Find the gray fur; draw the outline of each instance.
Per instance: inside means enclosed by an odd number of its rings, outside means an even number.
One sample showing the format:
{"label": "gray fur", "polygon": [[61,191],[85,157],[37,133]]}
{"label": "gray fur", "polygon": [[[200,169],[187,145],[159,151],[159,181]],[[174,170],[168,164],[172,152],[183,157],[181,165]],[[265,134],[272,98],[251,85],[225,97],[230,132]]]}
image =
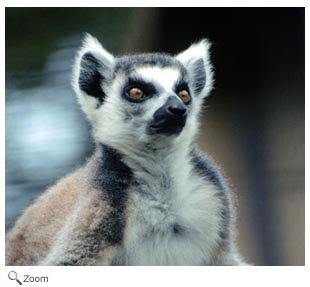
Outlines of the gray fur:
{"label": "gray fur", "polygon": [[175,67],[180,69],[182,76],[186,75],[186,70],[184,66],[177,60],[171,56],[163,53],[153,53],[151,54],[145,54],[131,55],[125,56],[118,58],[116,58],[116,62],[114,72],[114,77],[116,77],[117,73],[121,71],[121,72],[126,74],[127,76],[138,67],[149,66],[156,66],[161,68],[170,67]]}

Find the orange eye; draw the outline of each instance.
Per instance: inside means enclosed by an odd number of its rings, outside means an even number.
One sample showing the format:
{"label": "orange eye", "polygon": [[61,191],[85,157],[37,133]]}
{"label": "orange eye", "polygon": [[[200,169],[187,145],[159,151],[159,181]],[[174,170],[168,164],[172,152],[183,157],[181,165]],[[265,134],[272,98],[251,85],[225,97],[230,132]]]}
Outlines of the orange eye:
{"label": "orange eye", "polygon": [[144,97],[144,93],[141,89],[137,88],[133,88],[129,90],[128,94],[131,99],[135,100],[139,100],[143,98]]}
{"label": "orange eye", "polygon": [[178,92],[178,95],[181,100],[185,103],[188,103],[189,102],[191,98],[188,92],[189,91],[184,90],[182,90]]}

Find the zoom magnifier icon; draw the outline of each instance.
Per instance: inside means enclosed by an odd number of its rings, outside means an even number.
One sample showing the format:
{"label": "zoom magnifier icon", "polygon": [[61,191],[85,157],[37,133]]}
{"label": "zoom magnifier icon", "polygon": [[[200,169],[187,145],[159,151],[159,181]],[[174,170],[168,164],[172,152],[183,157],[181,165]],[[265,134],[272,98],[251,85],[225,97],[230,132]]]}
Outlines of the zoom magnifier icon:
{"label": "zoom magnifier icon", "polygon": [[17,276],[17,272],[13,271],[11,271],[8,273],[8,277],[10,280],[14,280],[21,285],[23,284],[18,280]]}

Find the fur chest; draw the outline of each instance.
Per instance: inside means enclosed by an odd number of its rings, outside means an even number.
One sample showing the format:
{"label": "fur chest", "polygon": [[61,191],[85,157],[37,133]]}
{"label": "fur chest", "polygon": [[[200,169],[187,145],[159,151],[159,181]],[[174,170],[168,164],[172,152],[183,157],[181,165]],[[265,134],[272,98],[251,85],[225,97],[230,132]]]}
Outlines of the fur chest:
{"label": "fur chest", "polygon": [[221,217],[220,213],[222,208],[221,203],[217,195],[217,190],[215,186],[205,181],[197,175],[192,173],[190,176],[181,178],[177,181],[172,181],[165,176],[157,176],[156,180],[152,179],[153,184],[144,181],[133,188],[129,202],[127,216],[127,222],[124,236],[123,247],[112,263],[118,265],[195,265],[210,264],[213,254],[216,250],[219,241],[219,237]]}

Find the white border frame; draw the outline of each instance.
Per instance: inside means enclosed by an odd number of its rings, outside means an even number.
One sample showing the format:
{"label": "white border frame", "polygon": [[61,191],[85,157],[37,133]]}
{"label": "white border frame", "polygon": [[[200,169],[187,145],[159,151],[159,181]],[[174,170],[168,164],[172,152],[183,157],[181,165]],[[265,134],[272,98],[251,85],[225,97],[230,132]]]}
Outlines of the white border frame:
{"label": "white border frame", "polygon": [[[13,267],[6,267],[4,263],[5,231],[5,181],[5,168],[4,164],[5,152],[5,56],[5,7],[101,7],[104,3],[104,7],[187,7],[178,1],[140,1],[134,0],[130,1],[101,1],[97,0],[83,1],[79,0],[73,1],[60,0],[48,1],[31,1],[15,0],[7,1],[1,0],[0,5],[0,26],[1,52],[0,61],[3,65],[0,70],[1,88],[0,118],[1,136],[1,147],[0,151],[1,165],[1,185],[2,199],[0,204],[1,236],[1,267],[0,278],[1,286],[17,286],[15,282],[8,280],[7,275],[10,270],[16,270],[20,275],[25,274],[36,276],[49,276],[49,283],[41,283],[40,286],[110,286],[121,286],[133,284],[137,286],[211,286],[231,286],[231,285],[252,287],[259,286],[306,286],[306,280],[309,275],[307,263],[309,262],[309,251],[308,247],[309,237],[309,231],[307,227],[309,215],[308,209],[309,205],[309,198],[306,193],[306,266],[296,267],[171,267]],[[203,1],[191,0],[190,5],[199,7],[305,7],[306,25],[306,32],[309,24],[309,10],[306,1],[297,0],[293,1],[228,1]],[[308,95],[308,86],[309,80],[308,76],[309,58],[306,52],[306,99],[305,108],[306,124],[305,147],[310,146],[309,129],[309,116],[310,112]],[[309,155],[306,149],[306,192],[309,187],[309,170],[307,166]],[[309,38],[306,34],[306,51],[309,51]],[[189,4],[186,0],[183,4]]]}

